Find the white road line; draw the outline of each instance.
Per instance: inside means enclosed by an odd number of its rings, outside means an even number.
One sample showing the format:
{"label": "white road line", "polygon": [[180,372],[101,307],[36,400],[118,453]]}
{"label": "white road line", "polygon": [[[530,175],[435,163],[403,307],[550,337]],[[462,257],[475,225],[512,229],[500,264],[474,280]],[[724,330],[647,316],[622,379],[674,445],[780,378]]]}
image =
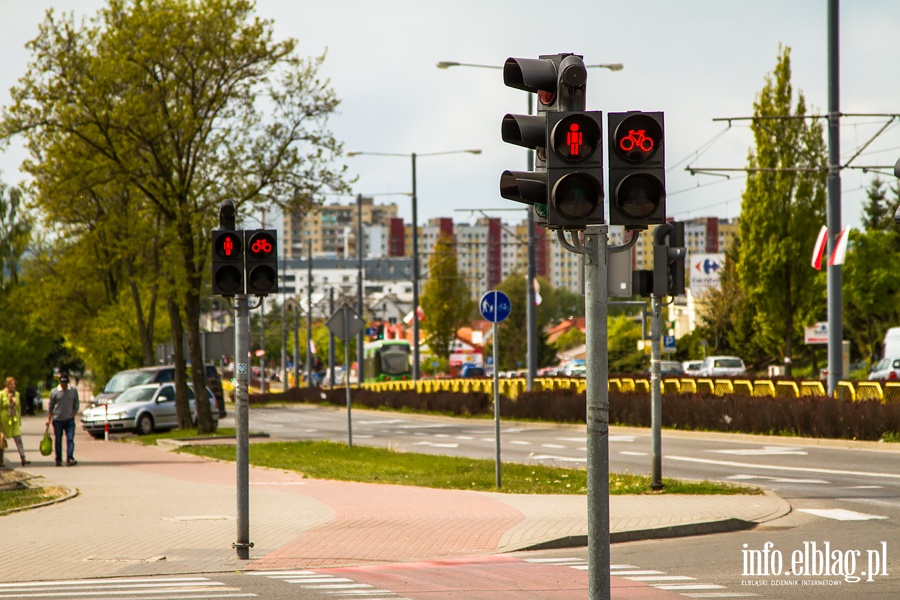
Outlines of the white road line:
{"label": "white road line", "polygon": [[531,442],[522,440],[512,440],[507,443],[521,445],[531,445]]}
{"label": "white road line", "polygon": [[649,454],[645,452],[631,451],[620,451],[619,453],[620,455],[635,456],[646,456]]}
{"label": "white road line", "polygon": [[635,436],[625,435],[610,435],[608,438],[609,442],[633,442],[637,439]]}
{"label": "white road line", "polygon": [[[329,589],[335,589],[347,590],[365,588],[373,589],[373,586],[367,584],[357,583],[343,583],[341,584],[327,584],[305,585],[301,586],[308,589],[320,589],[324,590]],[[299,581],[294,583],[300,583]]]}
{"label": "white road line", "polygon": [[759,464],[715,460],[671,455],[665,460],[729,466],[744,469],[764,469],[769,470],[827,474],[857,476],[877,478],[881,478],[900,479],[900,474],[896,473],[884,473],[830,469],[806,467],[791,467],[775,465]]}
{"label": "white road line", "polygon": [[541,444],[541,447],[556,449],[565,449],[566,447],[567,446],[557,444],[553,444],[545,443],[546,444]]}
{"label": "white road line", "polygon": [[820,479],[787,478],[770,477],[759,475],[741,475],[728,476],[727,479],[732,480],[744,481],[745,480],[763,480],[775,483],[794,483],[817,484],[828,485],[832,482]]}
{"label": "white road line", "polygon": [[876,485],[859,485],[857,486],[850,486],[843,489],[883,489],[884,486]]}
{"label": "white road line", "polygon": [[888,517],[868,514],[842,509],[798,509],[799,511],[818,516],[835,520],[844,521],[859,521],[881,519],[888,519]]}
{"label": "white road line", "polygon": [[445,428],[451,426],[448,424],[412,424],[408,425],[401,425],[397,428],[404,429],[416,429]]}
{"label": "white road line", "polygon": [[471,440],[475,439],[471,436],[462,435],[459,435],[455,436],[455,439],[464,440]]}
{"label": "white road line", "polygon": [[[243,592],[238,588],[218,588],[214,590],[208,590],[189,588],[155,589],[149,590],[119,590],[108,587],[102,590],[88,591],[76,591],[60,589],[56,591],[44,592],[37,590],[31,590],[32,593],[0,594],[0,598],[20,599],[29,598],[91,598],[95,600],[103,600],[111,598],[140,598],[144,600],[179,600],[213,598],[235,598],[256,597],[256,594]],[[149,596],[149,594],[164,594],[166,595]]]}
{"label": "white road line", "polygon": [[50,586],[93,585],[116,585],[134,583],[169,583],[176,584],[184,582],[198,582],[209,581],[209,579],[204,577],[181,577],[179,578],[148,578],[94,579],[82,579],[35,582],[9,583],[0,584],[0,592],[7,588],[43,587]]}
{"label": "white road line", "polygon": [[726,454],[748,456],[781,455],[798,455],[807,456],[808,452],[804,450],[793,447],[769,446],[765,446],[762,448],[736,449],[718,450],[705,450],[705,452]]}
{"label": "white road line", "polygon": [[712,593],[682,593],[683,596],[694,598],[735,598],[758,597],[759,595],[755,593],[745,592],[714,592]]}
{"label": "white road line", "polygon": [[246,571],[242,574],[257,576],[275,577],[282,576],[314,575],[318,574],[308,570],[290,570],[288,571]]}
{"label": "white road line", "polygon": [[420,445],[438,448],[458,448],[460,444],[456,443],[441,443],[425,441],[421,441],[423,442],[418,442],[411,445]]}
{"label": "white road line", "polygon": [[355,582],[351,579],[345,578],[341,578],[325,575],[327,576],[321,576],[308,578],[288,579],[284,580],[290,583],[346,583]]}
{"label": "white road line", "polygon": [[656,570],[627,570],[623,571],[618,571],[614,573],[617,576],[638,576],[661,575],[665,575],[665,572],[660,571]]}
{"label": "white road line", "polygon": [[638,568],[632,565],[622,564],[618,564],[616,565],[610,565],[610,569],[613,570],[627,570],[631,569],[632,570]]}
{"label": "white road line", "polygon": [[658,589],[674,591],[705,590],[725,589],[725,586],[714,584],[661,584],[652,586]]}
{"label": "white road line", "polygon": [[685,576],[674,576],[663,575],[659,576],[649,576],[627,577],[625,579],[642,582],[683,581],[696,581],[696,578]]}

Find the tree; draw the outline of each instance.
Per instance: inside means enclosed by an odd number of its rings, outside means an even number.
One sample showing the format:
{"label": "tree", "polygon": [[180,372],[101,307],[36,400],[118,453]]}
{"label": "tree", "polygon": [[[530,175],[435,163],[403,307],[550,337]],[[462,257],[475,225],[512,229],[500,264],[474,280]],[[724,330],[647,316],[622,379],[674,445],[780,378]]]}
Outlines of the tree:
{"label": "tree", "polygon": [[900,291],[900,235],[893,220],[893,214],[900,201],[900,190],[895,186],[891,189],[894,199],[889,202],[883,179],[875,177],[867,190],[867,200],[864,206],[863,231],[851,230],[846,261],[842,269],[843,319],[845,334],[850,340],[857,355],[871,362],[880,358],[886,328],[900,324],[900,308],[892,300]]}
{"label": "tree", "polygon": [[[46,191],[56,186],[71,193],[41,198],[44,205],[71,203],[73,190],[128,190],[139,201],[132,218],[149,217],[171,241],[177,261],[167,265],[167,283],[173,286],[179,309],[168,311],[170,319],[183,317],[191,364],[203,364],[199,328],[201,298],[208,275],[209,231],[215,224],[218,206],[224,199],[232,199],[240,210],[274,205],[286,210],[308,210],[327,191],[347,192],[342,169],[331,166],[342,147],[324,126],[338,102],[327,82],[319,79],[318,70],[325,56],[304,60],[295,56],[295,40],[273,41],[273,22],[256,18],[251,0],[109,0],[107,6],[88,22],[76,22],[72,15],[57,16],[49,10],[37,36],[28,46],[34,57],[0,123],[0,139],[22,134],[33,157],[23,166]],[[74,163],[92,166],[79,174],[77,186],[63,186],[53,166]],[[203,433],[212,429],[212,416],[205,403],[198,403],[198,429]],[[198,390],[204,385],[203,369],[193,369],[192,380]],[[186,397],[186,388],[178,382],[180,405]]]}
{"label": "tree", "polygon": [[[526,276],[518,271],[508,276],[496,287],[511,299],[512,307],[509,317],[499,325],[498,356],[500,370],[514,370],[526,367],[527,343],[526,297]],[[536,307],[537,341],[536,353],[537,357],[536,363],[538,368],[551,365],[556,363],[556,350],[547,341],[546,329],[551,321],[551,309],[548,301],[544,301]],[[552,288],[547,281],[541,279],[541,289],[552,296]]]}
{"label": "tree", "polygon": [[743,196],[739,230],[741,249],[736,266],[738,280],[745,297],[744,311],[752,314],[756,341],[766,354],[782,358],[789,371],[796,343],[801,337],[804,327],[816,321],[825,308],[823,273],[810,268],[808,260],[819,229],[825,221],[825,196],[826,156],[822,125],[819,121],[806,117],[806,101],[801,92],[792,108],[794,95],[791,83],[790,50],[784,47],[780,52],[774,74],[769,76],[754,105],[754,117],[751,126],[756,146],[748,158],[748,178]]}
{"label": "tree", "polygon": [[647,356],[637,349],[637,343],[641,338],[641,325],[633,319],[623,315],[608,318],[608,367],[609,373],[636,373],[647,369]]}
{"label": "tree", "polygon": [[429,259],[428,278],[425,283],[420,300],[425,317],[421,324],[427,344],[432,353],[440,359],[449,360],[451,345],[455,341],[459,328],[466,324],[473,309],[473,303],[469,297],[469,290],[464,277],[459,273],[456,251],[451,238],[447,234],[442,234],[435,245]]}

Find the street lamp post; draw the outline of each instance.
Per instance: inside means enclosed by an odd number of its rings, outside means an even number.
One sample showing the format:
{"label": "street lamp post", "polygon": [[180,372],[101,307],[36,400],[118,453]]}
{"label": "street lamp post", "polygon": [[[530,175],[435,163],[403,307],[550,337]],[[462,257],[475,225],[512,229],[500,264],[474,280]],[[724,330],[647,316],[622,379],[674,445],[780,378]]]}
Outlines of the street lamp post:
{"label": "street lamp post", "polygon": [[[536,239],[534,215],[533,210],[528,210],[527,227],[527,255],[526,320],[527,341],[526,350],[526,391],[532,391],[537,369],[537,343],[536,300],[535,282],[536,276]],[[503,66],[464,63],[449,61],[439,61],[436,66],[441,69],[446,69],[457,66],[502,70]],[[612,71],[619,71],[625,67],[620,63],[603,63],[592,65],[586,65],[586,68],[603,68]],[[533,171],[535,167],[533,150],[527,150],[527,170]],[[528,93],[528,115],[533,114],[533,94]],[[495,370],[500,367],[494,365]]]}
{"label": "street lamp post", "polygon": [[364,155],[404,157],[411,157],[412,173],[412,238],[413,268],[412,272],[413,294],[413,380],[417,381],[420,377],[420,325],[418,313],[419,301],[419,259],[417,197],[417,175],[416,171],[417,157],[464,153],[468,153],[477,155],[481,153],[481,149],[468,149],[418,154],[414,153],[391,153],[352,151],[345,153],[349,157]]}

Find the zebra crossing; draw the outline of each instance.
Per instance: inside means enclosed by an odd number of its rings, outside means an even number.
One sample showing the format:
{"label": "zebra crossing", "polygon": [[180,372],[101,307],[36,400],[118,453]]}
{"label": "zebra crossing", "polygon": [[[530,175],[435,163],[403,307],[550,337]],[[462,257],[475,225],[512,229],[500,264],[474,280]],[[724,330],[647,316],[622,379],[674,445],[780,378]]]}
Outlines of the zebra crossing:
{"label": "zebra crossing", "polygon": [[31,599],[47,598],[52,599],[121,600],[126,597],[144,600],[196,600],[256,597],[256,594],[244,592],[237,588],[200,576],[160,577],[125,577],[9,583],[0,583],[0,598]]}
{"label": "zebra crossing", "polygon": [[307,590],[316,591],[325,593],[334,600],[410,600],[390,591],[335,575],[321,574],[307,570],[290,570],[286,571],[272,571],[246,572],[247,575],[263,576],[267,578],[280,580],[288,583],[297,585]]}
{"label": "zebra crossing", "polygon": [[[726,587],[721,585],[701,582],[692,577],[679,575],[670,575],[662,571],[645,569],[633,565],[623,564],[610,564],[611,576],[624,578],[632,581],[641,582],[658,589],[675,592],[683,596],[691,598],[713,599],[718,598],[744,598],[759,597],[757,593],[729,591]],[[574,558],[525,558],[525,562],[573,568],[579,570],[588,570],[588,560]]]}

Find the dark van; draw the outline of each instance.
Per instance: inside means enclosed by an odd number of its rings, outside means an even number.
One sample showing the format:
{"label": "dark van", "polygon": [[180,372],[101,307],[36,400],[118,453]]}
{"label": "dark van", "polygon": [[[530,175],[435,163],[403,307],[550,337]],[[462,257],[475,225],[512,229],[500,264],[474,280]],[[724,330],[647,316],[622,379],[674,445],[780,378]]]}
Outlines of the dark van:
{"label": "dark van", "polygon": [[[162,365],[121,371],[112,377],[106,385],[101,393],[94,397],[94,405],[107,404],[113,400],[126,389],[139,385],[151,383],[165,383],[174,382],[175,367],[171,365]],[[214,365],[206,365],[205,369],[207,385],[214,394],[220,418],[226,415],[224,403],[224,397],[221,379],[217,370]]]}

